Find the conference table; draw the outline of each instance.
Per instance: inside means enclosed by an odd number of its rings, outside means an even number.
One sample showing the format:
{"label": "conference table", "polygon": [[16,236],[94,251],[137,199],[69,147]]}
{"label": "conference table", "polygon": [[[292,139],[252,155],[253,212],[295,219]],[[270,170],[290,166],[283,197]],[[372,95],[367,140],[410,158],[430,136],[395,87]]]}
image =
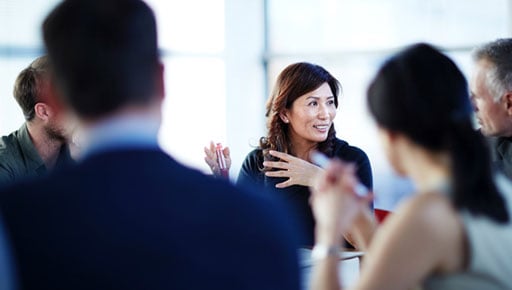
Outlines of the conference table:
{"label": "conference table", "polygon": [[[361,259],[364,253],[362,252],[350,250],[340,251],[340,255],[339,264],[340,264],[339,271],[340,282],[344,288],[354,285],[357,280],[359,276],[360,270]],[[313,266],[313,261],[311,258],[311,249],[300,248],[299,251],[299,260],[302,278],[302,284],[301,288],[304,290],[309,290],[310,282],[311,275]]]}

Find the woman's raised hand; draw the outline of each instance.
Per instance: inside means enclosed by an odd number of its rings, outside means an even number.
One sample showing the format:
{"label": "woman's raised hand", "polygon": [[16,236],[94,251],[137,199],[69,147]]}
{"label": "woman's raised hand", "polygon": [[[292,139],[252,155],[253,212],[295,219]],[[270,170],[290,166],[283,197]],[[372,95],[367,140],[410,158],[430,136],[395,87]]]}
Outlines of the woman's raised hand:
{"label": "woman's raised hand", "polygon": [[[204,147],[205,157],[205,161],[208,165],[215,176],[221,176],[220,166],[219,165],[216,153],[216,146],[215,144],[212,140],[209,145]],[[230,170],[229,169],[231,165],[231,161],[229,147],[225,147],[222,151],[226,164],[226,170]]]}
{"label": "woman's raised hand", "polygon": [[270,150],[269,154],[280,159],[280,161],[264,161],[263,165],[268,168],[276,169],[278,170],[265,172],[265,175],[271,177],[279,177],[288,178],[286,181],[276,184],[276,188],[283,188],[294,185],[313,186],[316,177],[324,171],[323,169],[309,162],[297,157],[281,152]]}

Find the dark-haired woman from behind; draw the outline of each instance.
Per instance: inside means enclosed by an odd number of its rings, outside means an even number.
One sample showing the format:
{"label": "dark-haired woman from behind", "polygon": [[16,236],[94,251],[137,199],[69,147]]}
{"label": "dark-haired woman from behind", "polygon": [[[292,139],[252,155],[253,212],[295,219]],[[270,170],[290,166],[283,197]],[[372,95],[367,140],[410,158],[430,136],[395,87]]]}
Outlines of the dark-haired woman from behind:
{"label": "dark-haired woman from behind", "polygon": [[[310,191],[316,176],[325,170],[313,164],[310,159],[310,152],[318,151],[330,157],[336,157],[355,164],[357,176],[367,188],[372,189],[372,176],[370,163],[366,154],[361,150],[336,137],[333,121],[337,113],[338,103],[338,96],[341,92],[341,87],[337,79],[321,66],[304,62],[290,64],[280,73],[266,106],[267,127],[268,131],[266,136],[261,138],[259,147],[248,154],[239,173],[237,184],[244,186],[262,187],[281,198],[290,210],[290,218],[296,226],[301,246],[310,247],[314,244],[314,219],[309,202]],[[345,234],[346,240],[357,248],[363,248],[375,230],[371,208],[367,206],[366,211],[360,215],[351,232]],[[218,174],[218,166],[215,156],[215,149],[212,142],[209,148],[205,148],[206,160],[214,174]],[[225,153],[228,165],[230,162],[227,149]]]}
{"label": "dark-haired woman from behind", "polygon": [[[511,222],[512,204],[512,188],[502,175],[494,178],[484,140],[472,127],[472,113],[466,80],[460,71],[450,59],[431,46],[424,44],[418,44],[408,48],[389,59],[378,72],[368,91],[368,106],[379,128],[379,134],[388,159],[397,172],[411,178],[418,193],[399,207],[376,232],[365,255],[360,277],[354,289],[413,289],[421,285],[425,289],[512,289],[512,226]],[[351,168],[337,161],[332,161],[313,195],[312,205],[317,222],[315,251],[317,260],[313,277],[313,290],[339,289],[337,246],[339,240],[357,213],[370,197],[357,197],[353,190],[356,179]]]}

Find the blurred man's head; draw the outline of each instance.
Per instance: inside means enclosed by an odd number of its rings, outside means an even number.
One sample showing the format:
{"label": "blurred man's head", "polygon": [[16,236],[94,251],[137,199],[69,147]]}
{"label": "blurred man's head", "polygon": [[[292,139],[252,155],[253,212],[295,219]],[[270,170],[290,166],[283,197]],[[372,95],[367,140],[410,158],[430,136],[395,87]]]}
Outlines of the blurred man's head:
{"label": "blurred man's head", "polygon": [[27,122],[33,126],[41,128],[50,138],[64,142],[69,140],[73,126],[70,123],[69,115],[64,108],[56,93],[52,72],[47,56],[41,56],[35,60],[19,74],[15,82],[13,93],[14,97],[20,106]]}
{"label": "blurred man's head", "polygon": [[45,20],[43,26],[43,35],[50,59],[55,70],[58,85],[65,99],[81,119],[94,120],[107,116],[127,106],[136,106],[148,104],[163,94],[163,86],[161,82],[162,68],[159,60],[157,44],[156,22],[153,12],[143,1],[133,0],[67,0],[58,5]]}
{"label": "blurred man's head", "polygon": [[506,137],[512,136],[512,39],[498,39],[498,40],[488,43],[476,49],[474,53],[475,67],[471,81],[471,96],[478,121],[481,126],[481,132],[487,136]]}

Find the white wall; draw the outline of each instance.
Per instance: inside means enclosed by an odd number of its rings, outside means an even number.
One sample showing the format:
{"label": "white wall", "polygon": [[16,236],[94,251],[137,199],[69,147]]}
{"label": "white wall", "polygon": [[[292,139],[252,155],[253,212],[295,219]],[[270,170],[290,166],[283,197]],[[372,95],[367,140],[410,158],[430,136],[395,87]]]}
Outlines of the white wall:
{"label": "white wall", "polygon": [[[213,140],[230,146],[233,162],[230,178],[235,179],[245,156],[265,133],[264,105],[267,98],[263,60],[267,56],[270,66],[268,79],[270,86],[281,69],[294,61],[309,61],[321,64],[339,78],[344,88],[340,109],[335,124],[340,137],[367,151],[373,165],[377,207],[391,209],[411,189],[410,184],[394,175],[385,159],[375,136],[375,130],[364,104],[366,86],[381,62],[395,50],[413,41],[430,41],[445,48],[467,74],[471,66],[469,52],[474,45],[500,37],[510,36],[512,25],[512,0],[495,0],[492,4],[485,0],[450,1],[440,0],[427,1],[417,0],[269,0],[269,51],[264,56],[264,0],[148,0],[149,5],[154,8],[158,22],[160,41],[166,73],[167,96],[164,106],[164,118],[159,138],[163,148],[183,163],[209,173],[203,159],[203,147]],[[40,24],[57,0],[0,0],[0,134],[4,135],[18,128],[23,121],[21,111],[12,96],[12,87],[17,74],[42,52]]]}

